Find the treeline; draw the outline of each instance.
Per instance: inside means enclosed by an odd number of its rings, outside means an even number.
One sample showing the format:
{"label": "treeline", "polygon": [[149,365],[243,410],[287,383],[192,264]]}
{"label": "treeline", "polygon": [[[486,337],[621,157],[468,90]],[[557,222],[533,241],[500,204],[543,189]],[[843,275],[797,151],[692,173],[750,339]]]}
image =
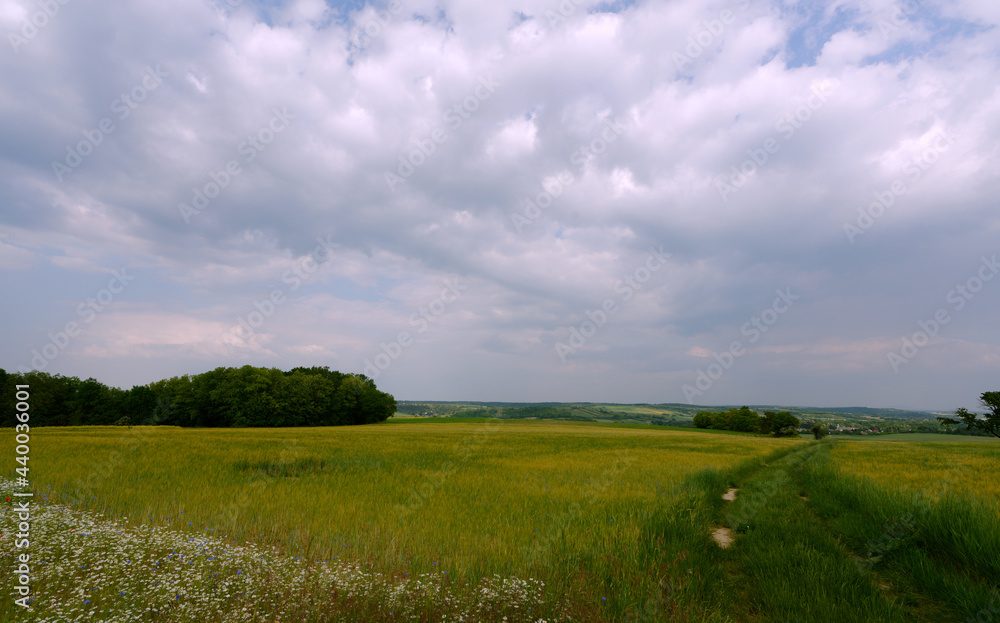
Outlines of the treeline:
{"label": "treeline", "polygon": [[748,407],[744,406],[738,409],[733,408],[723,412],[716,412],[702,411],[696,414],[693,420],[693,425],[698,428],[769,434],[777,436],[797,436],[800,420],[789,412],[781,412],[765,411],[762,417]]}
{"label": "treeline", "polygon": [[362,374],[345,374],[322,367],[298,367],[286,372],[276,369],[245,366],[239,368],[219,368],[202,374],[180,376],[125,390],[106,386],[92,378],[85,380],[40,372],[8,373],[0,369],[0,402],[3,406],[3,426],[14,426],[15,384],[30,385],[30,423],[35,426],[119,425],[172,425],[188,427],[258,427],[327,426],[383,422],[396,411],[396,401],[390,394],[379,391],[372,380]]}
{"label": "treeline", "polygon": [[533,405],[522,407],[511,407],[503,408],[500,417],[506,419],[523,419],[527,418],[584,421],[591,421],[594,417],[575,413],[573,408],[562,406],[538,406]]}
{"label": "treeline", "polygon": [[157,402],[155,394],[147,387],[141,386],[126,390],[106,386],[92,378],[84,380],[36,371],[24,373],[8,373],[0,368],[0,399],[3,426],[11,427],[15,424],[15,385],[29,385],[29,425],[34,426],[106,425],[124,422],[131,414],[133,423],[140,422],[135,414],[143,414],[140,418],[152,418]]}

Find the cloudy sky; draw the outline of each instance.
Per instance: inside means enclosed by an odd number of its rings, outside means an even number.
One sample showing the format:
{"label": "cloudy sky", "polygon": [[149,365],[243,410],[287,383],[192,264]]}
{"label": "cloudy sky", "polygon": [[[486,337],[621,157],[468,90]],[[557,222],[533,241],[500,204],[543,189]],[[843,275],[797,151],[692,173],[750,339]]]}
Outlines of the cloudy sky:
{"label": "cloudy sky", "polygon": [[996,199],[1000,194],[1000,6],[993,0],[682,0],[603,2],[588,0],[377,0],[376,4],[314,0],[179,0],[171,1],[0,0],[0,85],[0,271],[5,287],[0,366],[88,377],[121,387],[224,366],[322,366],[367,374],[398,399],[742,403],[947,409],[975,406],[979,392],[1000,389],[1000,223]]}

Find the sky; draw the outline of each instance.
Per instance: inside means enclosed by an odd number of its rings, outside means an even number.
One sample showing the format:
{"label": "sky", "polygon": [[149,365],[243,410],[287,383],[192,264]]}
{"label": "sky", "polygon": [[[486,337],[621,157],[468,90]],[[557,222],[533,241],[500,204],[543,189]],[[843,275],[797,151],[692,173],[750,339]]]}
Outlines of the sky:
{"label": "sky", "polygon": [[367,375],[399,400],[563,401],[889,407],[947,411],[976,406],[980,392],[1000,390],[1000,219],[996,206],[1000,191],[1000,5],[993,0],[725,0],[620,1],[566,0],[397,0],[373,3],[312,0],[177,0],[171,1],[0,0],[0,277],[4,284],[0,367],[98,379],[123,388],[224,366],[318,366]]}

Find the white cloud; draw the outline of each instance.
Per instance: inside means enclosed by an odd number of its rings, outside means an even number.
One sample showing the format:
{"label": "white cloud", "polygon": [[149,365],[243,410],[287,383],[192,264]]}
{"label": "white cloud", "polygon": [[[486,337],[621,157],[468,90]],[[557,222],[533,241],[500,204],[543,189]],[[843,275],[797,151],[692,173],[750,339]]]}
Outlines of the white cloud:
{"label": "white cloud", "polygon": [[[998,70],[993,3],[931,3],[887,38],[877,27],[893,3],[828,2],[813,8],[776,3],[639,3],[616,14],[582,6],[562,24],[550,25],[544,14],[558,5],[419,1],[385,21],[370,5],[345,17],[318,0],[264,6],[247,2],[229,13],[197,0],[164,6],[126,3],[82,17],[71,4],[17,54],[0,60],[8,80],[0,105],[6,147],[0,159],[2,223],[12,237],[0,244],[0,266],[30,282],[39,301],[55,301],[71,276],[129,265],[144,271],[142,280],[83,344],[94,360],[135,358],[137,380],[155,357],[224,365],[217,338],[276,286],[290,298],[238,354],[239,361],[323,362],[353,371],[410,324],[411,315],[439,295],[444,279],[464,278],[471,286],[382,378],[403,396],[572,400],[575,389],[603,400],[679,400],[693,358],[724,349],[782,286],[813,292],[753,352],[770,370],[849,375],[881,364],[879,348],[907,330],[928,289],[945,292],[967,272],[967,257],[990,253],[996,235]],[[672,253],[671,263],[630,299],[566,368],[560,364],[553,345],[615,291],[616,284],[645,261],[650,244]],[[901,177],[911,186],[852,246],[842,230],[877,193]],[[108,115],[117,128],[61,183],[50,163]],[[327,234],[342,247],[292,293],[281,278]],[[161,65],[169,76],[122,120],[110,103],[139,81],[147,65]],[[519,233],[510,218],[563,172],[574,180]],[[241,169],[189,224],[180,217],[178,203],[190,203],[231,160]],[[971,314],[953,329],[991,365],[992,324]],[[904,172],[941,129],[956,134],[956,143],[915,180]],[[716,187],[772,139],[778,147],[725,202]],[[675,59],[725,8],[735,17],[679,72]],[[384,176],[437,130],[445,135],[394,190]],[[14,361],[44,330],[24,336],[30,312],[20,312],[1,340]],[[873,404],[905,401],[912,384],[895,379],[867,395]],[[816,378],[797,385],[828,404],[840,401],[845,389]],[[827,101],[790,126],[780,121],[807,106],[816,84],[835,85]],[[718,402],[738,401],[750,378],[734,368],[732,381],[718,386]],[[879,295],[878,309],[853,314],[844,301]],[[285,130],[267,130],[276,107],[293,115]],[[778,376],[762,385],[777,399],[792,393]],[[14,21],[27,4],[6,3],[0,20]],[[357,46],[351,33],[374,23],[374,37]],[[601,139],[609,121],[621,122],[622,133]],[[812,55],[816,60],[790,69],[789,59]],[[941,361],[962,349],[945,341]],[[90,48],[94,40],[111,41],[100,55]],[[482,79],[500,84],[483,97]],[[824,29],[847,14],[837,33]],[[942,17],[971,22],[953,28]]]}

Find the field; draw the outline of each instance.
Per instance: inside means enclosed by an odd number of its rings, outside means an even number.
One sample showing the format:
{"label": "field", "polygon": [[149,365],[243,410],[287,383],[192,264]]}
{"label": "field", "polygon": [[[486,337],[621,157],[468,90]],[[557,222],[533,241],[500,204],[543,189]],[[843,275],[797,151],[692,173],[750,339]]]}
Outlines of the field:
{"label": "field", "polygon": [[[993,444],[943,444],[824,442],[636,425],[450,418],[394,419],[379,425],[309,429],[50,428],[33,431],[31,475],[42,506],[33,517],[35,607],[30,619],[7,600],[0,605],[0,620],[67,621],[740,621],[961,621],[1000,606],[1000,531],[995,490],[974,485],[1000,466]],[[950,469],[950,495],[918,496],[943,465]],[[16,554],[8,534],[15,516],[6,508],[0,551]],[[727,533],[736,543],[725,550],[713,542],[712,531]],[[729,487],[740,489],[735,503],[721,499]]]}
{"label": "field", "polygon": [[855,443],[840,443],[831,452],[831,456],[843,472],[868,478],[886,489],[901,489],[937,497],[949,492],[977,497],[1000,504],[1000,441],[986,437],[966,437],[959,441],[948,435],[923,435],[911,434],[886,436]]}

